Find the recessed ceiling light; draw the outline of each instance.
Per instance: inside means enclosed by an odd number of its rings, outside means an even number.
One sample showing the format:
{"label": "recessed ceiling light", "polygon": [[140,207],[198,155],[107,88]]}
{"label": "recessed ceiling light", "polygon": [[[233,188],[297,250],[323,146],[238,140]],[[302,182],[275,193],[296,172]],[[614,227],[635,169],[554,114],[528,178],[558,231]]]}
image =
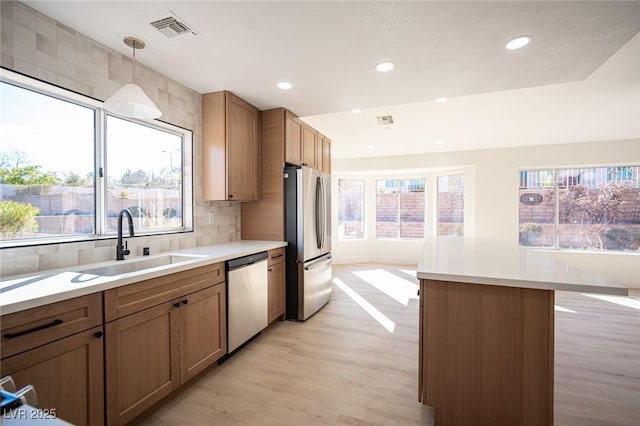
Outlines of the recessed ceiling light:
{"label": "recessed ceiling light", "polygon": [[513,39],[506,44],[506,48],[509,50],[514,50],[519,49],[525,46],[530,42],[532,37],[530,36],[520,36]]}
{"label": "recessed ceiling light", "polygon": [[292,84],[288,82],[285,81],[277,83],[277,87],[283,90],[289,90],[292,88]]}
{"label": "recessed ceiling light", "polygon": [[446,142],[443,140],[437,140],[436,139],[435,144],[440,145],[444,144]]}
{"label": "recessed ceiling light", "polygon": [[392,70],[393,68],[394,70],[394,64],[390,62],[381,62],[383,63],[379,63],[376,67],[376,70],[380,72],[387,72]]}
{"label": "recessed ceiling light", "polygon": [[436,101],[441,103],[446,102],[448,98],[446,97],[440,97],[436,99]]}
{"label": "recessed ceiling light", "polygon": [[370,150],[375,150],[375,146],[373,145],[369,145],[368,148]]}
{"label": "recessed ceiling light", "polygon": [[352,113],[356,114],[360,113],[361,110],[358,108],[354,109],[352,109]]}

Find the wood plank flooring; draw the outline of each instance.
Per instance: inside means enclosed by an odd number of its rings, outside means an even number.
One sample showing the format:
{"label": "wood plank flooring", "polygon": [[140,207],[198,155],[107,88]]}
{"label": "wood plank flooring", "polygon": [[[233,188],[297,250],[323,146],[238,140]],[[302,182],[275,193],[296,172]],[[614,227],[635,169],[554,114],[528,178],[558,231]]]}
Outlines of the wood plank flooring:
{"label": "wood plank flooring", "polygon": [[[282,322],[276,324],[227,361],[211,371],[144,421],[147,425],[433,425],[433,411],[417,402],[418,368],[418,285],[411,267],[366,264],[362,265],[334,266],[334,285],[331,303],[304,323]],[[576,293],[556,292],[556,305],[575,312],[556,311],[555,425],[639,425],[640,419],[640,310]],[[639,303],[637,299],[623,298],[627,303]]]}

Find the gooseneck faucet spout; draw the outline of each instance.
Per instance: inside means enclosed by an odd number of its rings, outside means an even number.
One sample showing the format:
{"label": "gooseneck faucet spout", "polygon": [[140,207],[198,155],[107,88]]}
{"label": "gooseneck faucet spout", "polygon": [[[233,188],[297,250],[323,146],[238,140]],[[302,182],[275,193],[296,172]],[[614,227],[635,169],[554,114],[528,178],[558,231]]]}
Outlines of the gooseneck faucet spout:
{"label": "gooseneck faucet spout", "polygon": [[117,220],[117,239],[116,256],[116,260],[124,260],[124,256],[130,254],[130,250],[127,249],[126,242],[123,246],[123,232],[122,228],[123,220],[123,216],[126,216],[127,218],[129,230],[129,237],[134,237],[133,219],[131,214],[128,209],[124,209],[119,212]]}

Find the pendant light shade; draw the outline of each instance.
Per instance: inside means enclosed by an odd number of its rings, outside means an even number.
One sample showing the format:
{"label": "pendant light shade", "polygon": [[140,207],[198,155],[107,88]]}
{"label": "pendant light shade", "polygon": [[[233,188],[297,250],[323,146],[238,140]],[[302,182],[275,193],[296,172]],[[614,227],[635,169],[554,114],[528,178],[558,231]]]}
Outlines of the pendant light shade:
{"label": "pendant light shade", "polygon": [[104,103],[103,107],[107,110],[116,114],[123,116],[142,119],[152,119],[159,118],[162,114],[161,112],[141,88],[134,84],[130,83],[125,85],[114,94]]}
{"label": "pendant light shade", "polygon": [[135,53],[136,49],[142,49],[146,46],[143,41],[133,37],[125,37],[124,42],[126,45],[133,48],[132,82],[124,86],[103,103],[103,109],[122,116],[141,119],[152,119],[159,118],[162,114],[158,108],[138,85],[134,84],[135,64]]}

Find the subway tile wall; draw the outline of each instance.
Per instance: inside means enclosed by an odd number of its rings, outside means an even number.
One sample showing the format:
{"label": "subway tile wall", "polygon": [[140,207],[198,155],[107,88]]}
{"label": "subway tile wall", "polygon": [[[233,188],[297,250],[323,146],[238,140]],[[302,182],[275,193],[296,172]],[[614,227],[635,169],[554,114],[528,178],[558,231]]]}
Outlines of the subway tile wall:
{"label": "subway tile wall", "polygon": [[[132,61],[129,56],[123,55],[18,2],[1,0],[1,26],[0,66],[99,99],[104,100],[130,80]],[[150,247],[152,254],[231,241],[240,240],[240,204],[236,202],[210,202],[202,200],[202,176],[200,159],[202,148],[201,95],[196,92],[137,62],[136,67],[136,81],[163,112],[162,120],[193,131],[193,158],[194,232],[168,235],[130,238],[128,243],[133,255],[142,255],[142,247]],[[115,239],[95,241],[0,249],[0,277],[115,259]]]}

